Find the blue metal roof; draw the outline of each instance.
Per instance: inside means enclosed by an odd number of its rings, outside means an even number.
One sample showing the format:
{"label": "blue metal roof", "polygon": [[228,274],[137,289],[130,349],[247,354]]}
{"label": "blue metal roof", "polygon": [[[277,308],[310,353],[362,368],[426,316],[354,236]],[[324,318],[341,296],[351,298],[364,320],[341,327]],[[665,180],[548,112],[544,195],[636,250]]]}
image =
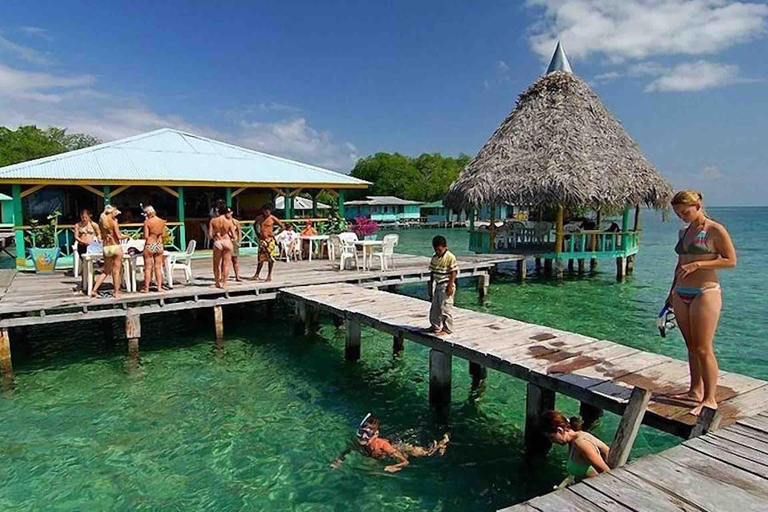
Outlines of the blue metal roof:
{"label": "blue metal roof", "polygon": [[0,182],[31,182],[38,180],[110,182],[114,183],[152,181],[160,184],[188,182],[235,184],[246,186],[250,184],[263,186],[318,185],[357,188],[365,188],[369,183],[341,173],[243,148],[191,134],[167,128],[91,147],[7,166],[0,168]]}

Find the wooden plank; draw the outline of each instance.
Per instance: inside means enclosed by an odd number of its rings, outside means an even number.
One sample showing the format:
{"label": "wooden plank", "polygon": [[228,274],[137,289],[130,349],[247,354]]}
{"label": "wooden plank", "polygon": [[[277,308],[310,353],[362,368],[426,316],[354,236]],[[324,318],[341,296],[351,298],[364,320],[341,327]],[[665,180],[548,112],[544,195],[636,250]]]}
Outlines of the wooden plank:
{"label": "wooden plank", "polygon": [[625,506],[621,500],[617,500],[593,488],[582,483],[567,487],[568,490],[578,495],[592,504],[598,507],[602,510],[614,512],[634,512],[632,509]]}
{"label": "wooden plank", "polygon": [[221,341],[224,337],[223,314],[222,306],[218,305],[213,307],[214,320],[215,332],[215,337],[216,341]]}
{"label": "wooden plank", "polygon": [[688,438],[694,438],[703,435],[709,431],[714,430],[718,428],[722,418],[720,414],[714,409],[704,406],[698,416],[698,420],[691,432]]}
{"label": "wooden plank", "polygon": [[[665,358],[666,362],[650,366],[638,371],[621,376],[609,382],[602,383],[591,388],[592,391],[620,398],[628,399],[632,391],[632,387],[640,387],[656,393],[680,391],[674,387],[670,388],[670,384],[684,375],[688,375],[688,367],[687,363],[669,358]],[[643,358],[650,359],[650,362],[658,361],[660,356],[653,354],[642,354]]]}
{"label": "wooden plank", "polygon": [[7,375],[12,373],[12,362],[9,333],[8,329],[0,329],[0,374]]}
{"label": "wooden plank", "polygon": [[630,399],[620,422],[613,441],[607,461],[608,466],[612,468],[616,468],[624,465],[628,459],[638,431],[652,393],[648,390],[637,387],[633,389]]}
{"label": "wooden plank", "polygon": [[722,439],[763,452],[762,453],[768,454],[768,435],[760,436],[760,432],[752,429],[735,424],[727,428],[717,430],[709,434],[706,439]]}
{"label": "wooden plank", "polygon": [[550,512],[554,511],[561,512],[602,512],[604,510],[567,489],[563,489],[532,499],[527,502],[529,505],[542,512]]}
{"label": "wooden plank", "polygon": [[673,494],[669,494],[640,478],[622,469],[618,469],[609,473],[605,473],[593,478],[585,479],[580,485],[589,486],[618,501],[635,511],[642,512],[700,512],[700,509],[680,499]]}
{"label": "wooden plank", "polygon": [[768,455],[748,447],[722,439],[706,436],[692,439],[685,443],[686,446],[707,455],[764,478],[768,479]]}
{"label": "wooden plank", "polygon": [[708,512],[732,511],[747,512],[756,512],[765,510],[763,501],[741,489],[719,479],[719,474],[710,475],[704,474],[656,455],[650,455],[625,467],[627,472],[652,483],[677,499],[690,503]]}

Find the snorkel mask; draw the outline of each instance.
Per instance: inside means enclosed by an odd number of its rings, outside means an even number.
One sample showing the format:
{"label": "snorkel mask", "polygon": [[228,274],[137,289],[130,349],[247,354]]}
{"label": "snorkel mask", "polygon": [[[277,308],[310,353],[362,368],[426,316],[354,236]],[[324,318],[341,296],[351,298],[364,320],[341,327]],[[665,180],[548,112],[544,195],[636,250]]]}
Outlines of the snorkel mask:
{"label": "snorkel mask", "polygon": [[363,419],[360,423],[357,431],[357,435],[358,441],[362,444],[367,444],[370,440],[375,434],[375,430],[365,426],[367,420],[371,417],[371,413],[368,413]]}
{"label": "snorkel mask", "polygon": [[667,331],[676,328],[676,320],[674,312],[672,308],[669,304],[665,304],[657,318],[657,327],[661,336],[665,339]]}

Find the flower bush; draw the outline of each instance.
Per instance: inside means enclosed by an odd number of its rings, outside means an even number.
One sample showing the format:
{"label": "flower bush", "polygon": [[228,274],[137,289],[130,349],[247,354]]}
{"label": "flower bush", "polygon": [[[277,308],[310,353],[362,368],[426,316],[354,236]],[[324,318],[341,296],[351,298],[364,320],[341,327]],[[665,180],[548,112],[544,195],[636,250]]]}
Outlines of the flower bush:
{"label": "flower bush", "polygon": [[378,231],[378,224],[374,221],[366,217],[357,217],[354,224],[353,229],[357,236],[361,238],[371,235],[377,231]]}

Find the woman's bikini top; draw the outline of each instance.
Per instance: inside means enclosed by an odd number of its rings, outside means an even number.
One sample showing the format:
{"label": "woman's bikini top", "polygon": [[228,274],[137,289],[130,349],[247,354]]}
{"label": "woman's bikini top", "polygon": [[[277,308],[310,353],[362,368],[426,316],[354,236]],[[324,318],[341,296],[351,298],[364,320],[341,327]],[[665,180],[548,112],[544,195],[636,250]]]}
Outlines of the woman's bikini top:
{"label": "woman's bikini top", "polygon": [[675,252],[680,255],[714,254],[715,251],[710,242],[708,234],[706,230],[706,225],[698,232],[694,240],[686,247],[684,244],[686,236],[692,225],[691,223],[687,228],[680,230],[679,239],[675,247]]}
{"label": "woman's bikini top", "polygon": [[86,226],[81,226],[83,225],[78,224],[79,230],[81,234],[95,236],[95,233],[94,224],[91,220]]}
{"label": "woman's bikini top", "polygon": [[[566,465],[566,469],[569,475],[571,475],[579,479],[587,477],[590,469],[593,469],[589,462],[580,462],[576,460],[574,456],[575,446],[573,443],[570,448],[569,455]],[[599,446],[588,436],[582,436],[582,438],[594,446],[596,450],[600,453]]]}

